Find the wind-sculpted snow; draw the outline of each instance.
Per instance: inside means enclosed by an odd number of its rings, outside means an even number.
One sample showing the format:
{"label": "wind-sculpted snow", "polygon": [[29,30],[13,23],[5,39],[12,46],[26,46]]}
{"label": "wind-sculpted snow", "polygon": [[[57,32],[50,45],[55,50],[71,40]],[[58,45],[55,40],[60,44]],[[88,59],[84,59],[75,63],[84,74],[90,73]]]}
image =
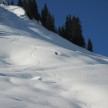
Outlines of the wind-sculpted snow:
{"label": "wind-sculpted snow", "polygon": [[69,42],[62,38],[56,34],[49,31],[42,26],[36,21],[30,21],[27,17],[24,10],[22,8],[15,6],[8,6],[0,5],[0,108],[108,108],[108,58],[103,56],[92,53]]}

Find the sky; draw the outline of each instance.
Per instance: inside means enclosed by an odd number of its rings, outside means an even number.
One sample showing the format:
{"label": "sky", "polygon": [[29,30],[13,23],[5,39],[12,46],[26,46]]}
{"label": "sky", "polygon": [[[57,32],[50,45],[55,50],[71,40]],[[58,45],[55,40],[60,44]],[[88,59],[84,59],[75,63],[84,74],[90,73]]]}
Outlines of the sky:
{"label": "sky", "polygon": [[[91,38],[93,45],[94,52],[103,55],[108,56],[108,23],[108,0],[37,0],[37,1],[38,6],[40,13],[42,9],[45,3],[46,3],[51,13],[54,15],[55,19],[55,23],[57,27],[64,24],[66,16],[66,15],[71,14],[73,16],[78,16],[80,19],[82,27],[83,33],[83,35],[85,38],[87,44],[88,38]],[[14,0],[16,1],[18,0]]]}

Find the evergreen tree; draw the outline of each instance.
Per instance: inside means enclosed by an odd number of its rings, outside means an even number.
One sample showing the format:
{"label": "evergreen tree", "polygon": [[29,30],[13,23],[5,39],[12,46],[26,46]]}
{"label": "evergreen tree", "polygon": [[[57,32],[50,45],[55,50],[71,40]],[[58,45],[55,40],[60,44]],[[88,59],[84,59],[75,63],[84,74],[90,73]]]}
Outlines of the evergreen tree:
{"label": "evergreen tree", "polygon": [[28,0],[28,3],[30,11],[30,15],[31,19],[35,19],[39,21],[39,14],[37,5],[36,0]]}
{"label": "evergreen tree", "polygon": [[61,29],[61,27],[59,26],[57,31],[58,35],[62,36]]}
{"label": "evergreen tree", "polygon": [[39,21],[40,17],[40,14],[39,16],[37,5],[36,0],[19,0],[17,4],[19,6],[23,7],[27,15],[30,19],[35,19]]}
{"label": "evergreen tree", "polygon": [[59,27],[58,31],[59,35],[63,36],[64,38],[77,45],[85,48],[85,42],[84,38],[82,34],[82,29],[81,24],[79,18],[74,16],[72,19],[71,15],[69,15],[66,17],[65,26],[63,27]]}
{"label": "evergreen tree", "polygon": [[30,10],[29,5],[27,0],[23,0],[22,4],[25,11],[27,15],[30,19],[32,19]]}
{"label": "evergreen tree", "polygon": [[75,44],[85,48],[85,42],[84,38],[82,34],[82,29],[79,18],[74,16],[72,19],[72,37],[71,41]]}
{"label": "evergreen tree", "polygon": [[21,7],[23,7],[23,1],[22,0],[18,0],[18,1],[17,5]]}
{"label": "evergreen tree", "polygon": [[13,5],[14,5],[14,1],[12,0],[10,4]]}
{"label": "evergreen tree", "polygon": [[8,0],[7,3],[7,5],[14,5],[14,1],[12,0]]}
{"label": "evergreen tree", "polygon": [[22,5],[26,12],[27,3],[27,0],[23,0],[22,3]]}
{"label": "evergreen tree", "polygon": [[55,28],[55,21],[54,23],[55,19],[54,21],[54,16],[51,15],[46,4],[45,3],[44,7],[41,12],[41,21],[42,25],[48,29],[49,30],[55,32],[56,31]]}
{"label": "evergreen tree", "polygon": [[67,40],[71,41],[72,39],[72,20],[71,15],[70,15],[66,17],[65,26],[65,36]]}
{"label": "evergreen tree", "polygon": [[44,7],[41,12],[41,22],[44,27],[48,28],[48,27],[49,23],[48,25],[49,21],[48,22],[49,18],[49,13],[47,5],[45,3]]}
{"label": "evergreen tree", "polygon": [[64,38],[66,39],[65,27],[63,26],[61,27],[59,27],[58,30],[58,34]]}
{"label": "evergreen tree", "polygon": [[49,28],[47,28],[51,31],[56,32],[55,27],[55,22],[54,15],[53,17],[50,13],[49,15]]}
{"label": "evergreen tree", "polygon": [[8,5],[12,5],[11,4],[8,0]]}
{"label": "evergreen tree", "polygon": [[88,41],[87,50],[88,50],[92,52],[93,52],[93,48],[92,43],[90,37]]}

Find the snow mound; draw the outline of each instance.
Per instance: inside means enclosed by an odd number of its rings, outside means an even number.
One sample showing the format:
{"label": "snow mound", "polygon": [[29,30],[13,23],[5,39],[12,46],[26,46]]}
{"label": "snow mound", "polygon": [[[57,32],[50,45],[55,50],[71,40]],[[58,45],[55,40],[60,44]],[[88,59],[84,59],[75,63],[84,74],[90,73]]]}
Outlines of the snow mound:
{"label": "snow mound", "polygon": [[11,6],[6,6],[2,4],[1,3],[0,7],[2,7],[7,10],[15,14],[20,17],[20,16],[24,16],[25,14],[25,10],[20,7],[16,6],[13,6],[9,5]]}

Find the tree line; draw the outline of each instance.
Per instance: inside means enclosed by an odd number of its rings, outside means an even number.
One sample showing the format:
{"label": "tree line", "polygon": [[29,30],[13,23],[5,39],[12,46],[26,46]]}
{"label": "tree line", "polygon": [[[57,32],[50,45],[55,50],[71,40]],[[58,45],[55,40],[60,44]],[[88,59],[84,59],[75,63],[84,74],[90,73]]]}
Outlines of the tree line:
{"label": "tree line", "polygon": [[[64,25],[57,28],[56,28],[55,24],[55,20],[53,15],[50,12],[47,6],[47,4],[45,4],[41,12],[42,13],[39,13],[37,4],[36,0],[18,0],[18,1],[17,5],[23,8],[24,8],[25,11],[27,15],[30,19],[34,19],[40,22],[41,22],[42,25],[49,30],[58,34],[62,37],[75,44],[81,47],[85,48],[90,51],[93,52],[93,48],[91,39],[89,37],[87,44],[86,43],[84,37],[82,33],[82,27],[79,17],[68,15],[67,14],[66,19]],[[14,4],[13,0],[8,4],[14,5]]]}

